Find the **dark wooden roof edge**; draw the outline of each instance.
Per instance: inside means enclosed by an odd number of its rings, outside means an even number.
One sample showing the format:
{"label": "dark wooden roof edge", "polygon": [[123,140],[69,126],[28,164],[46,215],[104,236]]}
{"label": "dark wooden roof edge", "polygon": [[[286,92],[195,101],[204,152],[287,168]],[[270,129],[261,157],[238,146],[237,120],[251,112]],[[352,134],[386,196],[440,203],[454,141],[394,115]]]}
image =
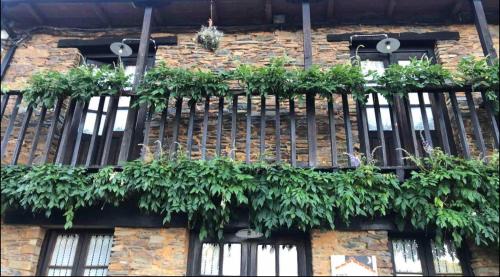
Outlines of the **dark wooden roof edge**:
{"label": "dark wooden roof edge", "polygon": [[[400,40],[411,41],[427,41],[450,40],[459,40],[460,36],[459,32],[449,32],[445,31],[443,32],[434,32],[418,33],[414,32],[392,33],[387,33],[388,36],[392,38],[396,38]],[[369,33],[344,33],[340,34],[327,34],[327,42],[334,42],[349,41],[352,36],[359,35],[372,35]],[[381,35],[379,36],[371,36],[353,37],[351,41],[377,41],[385,37]]]}
{"label": "dark wooden roof edge", "polygon": [[[76,48],[94,46],[108,45],[114,42],[120,41],[124,38],[129,36],[116,36],[114,37],[107,37],[90,40],[76,39],[63,39],[59,40],[58,45],[59,48]],[[152,38],[157,46],[166,45],[177,45],[177,36],[167,36],[165,37],[152,37]],[[139,45],[139,40],[132,40],[125,43],[132,45]]]}

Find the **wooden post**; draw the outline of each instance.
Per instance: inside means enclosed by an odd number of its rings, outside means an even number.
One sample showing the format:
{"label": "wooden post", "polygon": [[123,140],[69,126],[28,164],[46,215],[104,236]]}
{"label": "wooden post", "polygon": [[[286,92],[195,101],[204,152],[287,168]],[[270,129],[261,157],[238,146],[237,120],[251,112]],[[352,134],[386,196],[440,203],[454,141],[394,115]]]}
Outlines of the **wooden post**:
{"label": "wooden post", "polygon": [[[308,93],[306,96],[306,109],[307,119],[308,141],[309,165],[311,167],[315,167],[317,163],[317,156],[316,152],[317,148],[316,128],[315,111],[315,93]],[[308,0],[302,0],[302,19],[303,25],[304,47],[304,68],[307,69],[312,66],[312,46],[311,29],[310,8],[310,4]]]}
{"label": "wooden post", "polygon": [[489,31],[483,5],[481,0],[472,0],[472,7],[475,20],[475,24],[480,39],[481,45],[483,49],[484,55],[488,57],[488,61],[491,65],[496,58],[497,60],[497,54],[494,47],[490,32]]}
{"label": "wooden post", "polygon": [[[132,146],[132,142],[142,141],[145,117],[147,112],[147,107],[143,104],[135,116],[135,109],[130,109],[127,118],[126,126],[122,142],[118,161],[119,163],[127,161],[130,153],[135,153],[131,148],[135,149],[137,145],[135,142]],[[135,92],[143,77],[148,58],[149,44],[151,29],[151,23],[153,8],[150,6],[145,7],[141,34],[139,47],[136,64],[136,70],[134,75],[133,92]],[[135,131],[134,132],[134,124],[135,125]],[[133,136],[135,132],[136,136]]]}

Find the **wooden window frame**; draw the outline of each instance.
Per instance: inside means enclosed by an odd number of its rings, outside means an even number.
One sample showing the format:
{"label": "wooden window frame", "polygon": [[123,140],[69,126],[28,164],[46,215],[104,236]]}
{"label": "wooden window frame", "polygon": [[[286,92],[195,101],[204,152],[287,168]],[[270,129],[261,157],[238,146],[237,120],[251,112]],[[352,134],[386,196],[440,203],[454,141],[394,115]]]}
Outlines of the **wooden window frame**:
{"label": "wooden window frame", "polygon": [[240,272],[241,276],[256,276],[257,272],[257,251],[259,245],[271,245],[275,246],[276,272],[278,276],[279,270],[279,249],[278,245],[296,245],[298,262],[298,276],[311,276],[312,272],[310,242],[308,236],[304,234],[288,235],[277,235],[271,238],[250,239],[246,240],[237,237],[232,233],[226,233],[222,241],[213,240],[207,239],[200,242],[198,232],[191,232],[189,246],[187,276],[195,275],[199,276],[201,272],[202,247],[204,243],[211,243],[219,245],[219,272],[223,272],[223,254],[224,244],[241,244],[241,261]]}
{"label": "wooden window frame", "polygon": [[[435,49],[435,41],[401,41],[401,48],[391,54],[383,54],[378,52],[375,48],[377,41],[357,41],[351,48],[351,56],[357,56],[362,60],[377,60],[383,62],[385,68],[392,64],[396,63],[400,60],[407,60],[409,56],[415,53],[419,53],[428,57],[434,62],[436,62]],[[410,128],[407,123],[400,118],[394,120],[399,123],[399,129],[401,140],[401,147],[408,149],[413,149],[423,154],[423,149],[421,144],[417,145],[418,149],[414,149],[412,142],[408,139],[411,137]],[[429,92],[429,104],[423,104],[426,109],[430,107],[433,115],[434,123],[434,130],[430,130],[431,136],[435,146],[441,146],[441,140],[436,126],[437,112],[434,108],[434,98]],[[378,130],[367,130],[370,146],[373,150],[373,142],[378,140]],[[403,101],[408,109],[401,109],[406,111],[406,119],[412,116],[411,111],[411,107],[420,107],[417,105],[411,105],[408,99],[404,98]],[[388,146],[388,142],[392,140],[391,133],[395,130],[393,125],[391,130],[383,130],[386,142],[386,147]],[[387,151],[387,158],[390,165],[396,160],[393,151]],[[448,133],[452,133],[449,118],[445,115],[446,126]],[[452,153],[456,152],[453,140],[450,138],[449,141]],[[380,160],[381,156],[380,150],[376,155]],[[360,126],[360,134],[363,134],[363,126]],[[361,152],[365,151],[363,143],[361,145]],[[357,117],[358,122],[361,122],[360,113]],[[358,109],[365,108],[358,104]],[[366,107],[371,107],[375,108],[374,104]],[[357,47],[363,44],[365,47]],[[416,140],[420,140],[419,134]]]}
{"label": "wooden window frame", "polygon": [[[55,244],[59,235],[70,235],[75,234],[79,235],[73,263],[71,270],[71,276],[83,276],[85,269],[90,268],[85,265],[86,261],[86,257],[88,253],[91,239],[93,235],[109,235],[114,236],[114,231],[109,229],[76,229],[72,230],[55,229],[47,231],[47,232],[43,241],[38,264],[36,274],[38,276],[47,276],[49,265],[53,252],[55,249]],[[100,265],[98,268],[102,268]]]}
{"label": "wooden window frame", "polygon": [[[436,272],[434,266],[431,242],[432,238],[431,236],[417,233],[389,233],[389,249],[391,254],[391,258],[393,267],[393,276],[397,276],[395,259],[394,258],[394,251],[393,240],[415,240],[417,243],[417,251],[418,257],[421,263],[422,271],[422,276],[436,276]],[[462,247],[456,248],[456,254],[460,261],[461,271],[462,269],[462,275],[458,275],[461,276],[473,276],[471,267],[470,266],[470,255],[467,248],[463,243]],[[441,274],[438,276],[457,276],[456,274],[450,274]],[[406,273],[401,272],[402,275]]]}

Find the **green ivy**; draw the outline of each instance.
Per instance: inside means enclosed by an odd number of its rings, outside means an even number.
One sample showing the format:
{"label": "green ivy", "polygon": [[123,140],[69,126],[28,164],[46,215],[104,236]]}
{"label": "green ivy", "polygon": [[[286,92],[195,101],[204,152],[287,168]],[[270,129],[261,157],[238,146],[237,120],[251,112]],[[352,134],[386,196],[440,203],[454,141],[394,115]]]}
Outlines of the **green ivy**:
{"label": "green ivy", "polygon": [[[498,112],[498,79],[499,65],[498,61],[489,66],[485,59],[464,58],[459,63],[458,72],[454,74],[439,64],[434,64],[429,58],[413,59],[405,66],[396,64],[389,66],[382,77],[372,72],[368,74],[373,77],[367,86],[367,76],[362,73],[359,61],[347,64],[339,64],[325,69],[315,66],[306,70],[289,67],[286,58],[275,58],[266,66],[241,65],[235,71],[222,71],[218,72],[172,68],[161,62],[146,73],[136,93],[138,98],[134,105],[152,105],[157,113],[167,108],[167,98],[186,98],[195,102],[209,96],[225,97],[230,95],[230,85],[236,81],[247,94],[270,95],[278,95],[283,99],[298,96],[302,96],[306,93],[315,93],[321,97],[328,99],[334,94],[351,94],[355,100],[366,103],[368,92],[378,92],[390,101],[393,95],[405,96],[409,93],[431,87],[472,85],[474,89],[480,88],[484,90],[488,99],[494,103],[495,112]],[[85,65],[72,69],[66,73],[52,71],[37,73],[32,77],[24,94],[27,102],[36,105],[40,102],[51,107],[59,96],[68,96],[87,101],[92,96],[117,93],[129,85],[125,74],[122,68],[103,67],[99,68]]]}
{"label": "green ivy", "polygon": [[71,228],[75,210],[83,207],[111,205],[117,206],[133,199],[143,212],[162,215],[165,223],[170,221],[173,214],[187,214],[189,227],[199,229],[201,239],[208,236],[221,238],[224,226],[228,224],[238,209],[249,207],[251,227],[268,235],[279,229],[295,229],[305,231],[317,228],[334,228],[335,215],[347,225],[353,217],[374,217],[395,214],[401,228],[409,224],[415,229],[426,230],[431,229],[436,230],[437,242],[449,234],[458,246],[464,238],[474,240],[477,245],[487,245],[498,244],[499,222],[499,160],[497,152],[487,163],[480,160],[468,160],[448,155],[437,149],[430,149],[428,157],[420,158],[410,157],[419,169],[411,172],[411,177],[401,184],[393,174],[384,174],[371,163],[363,162],[354,170],[334,172],[322,172],[311,169],[296,168],[286,164],[271,164],[263,162],[247,164],[220,157],[207,161],[187,159],[184,155],[173,159],[161,158],[149,161],[132,161],[125,164],[122,171],[116,171],[111,167],[102,168],[96,173],[88,173],[82,168],[48,164],[29,168],[24,166],[3,166],[1,183],[2,211],[9,207],[18,207],[50,216],[55,209],[63,212],[66,219],[66,228]]}
{"label": "green ivy", "polygon": [[444,68],[439,64],[434,64],[431,59],[425,57],[421,59],[411,59],[409,64],[407,65],[392,64],[387,68],[382,76],[377,76],[375,77],[378,87],[377,92],[384,96],[389,101],[391,101],[393,95],[402,96],[407,96],[408,93],[417,91],[429,87],[441,87],[453,83],[452,74],[450,71]]}
{"label": "green ivy", "polygon": [[410,157],[418,167],[419,171],[413,171],[410,178],[401,185],[401,192],[397,196],[394,203],[394,209],[399,216],[400,228],[407,222],[417,229],[425,230],[430,227],[435,229],[437,240],[442,241],[443,236],[450,235],[454,242],[459,246],[464,237],[474,240],[477,245],[487,245],[498,244],[499,240],[499,161],[497,152],[486,164],[483,160],[474,159],[468,160],[448,155],[436,148],[429,152],[429,156],[422,158]]}
{"label": "green ivy", "polygon": [[93,204],[95,195],[93,193],[92,186],[88,186],[89,182],[84,168],[47,164],[30,168],[29,169],[26,167],[2,167],[2,201],[5,205],[12,206],[19,206],[34,213],[44,213],[48,217],[52,214],[53,210],[58,210],[63,212],[66,220],[65,228],[71,228],[75,210],[79,208],[88,206]]}
{"label": "green ivy", "polygon": [[103,66],[98,68],[92,65],[82,65],[63,73],[56,71],[43,71],[35,73],[29,81],[28,87],[23,93],[25,101],[35,106],[42,104],[48,107],[53,107],[58,98],[63,97],[70,97],[84,101],[89,101],[91,97],[104,94],[111,95],[119,93],[126,87],[130,85],[127,77],[122,67]]}
{"label": "green ivy", "polygon": [[487,59],[476,59],[472,57],[466,57],[461,59],[458,65],[457,83],[462,84],[471,85],[473,90],[480,88],[485,89],[485,94],[488,99],[493,102],[494,111],[498,114],[500,109],[498,96],[499,90],[499,63],[498,59],[494,59],[493,65],[489,65]]}
{"label": "green ivy", "polygon": [[193,71],[181,68],[173,68],[169,67],[163,62],[151,69],[146,73],[142,82],[137,92],[138,101],[133,105],[137,106],[145,104],[153,106],[156,112],[160,112],[166,108],[168,104],[168,98],[188,98],[193,101],[198,101],[208,96],[227,96],[229,91],[229,87],[226,81],[228,74],[224,72],[220,73],[199,70]]}

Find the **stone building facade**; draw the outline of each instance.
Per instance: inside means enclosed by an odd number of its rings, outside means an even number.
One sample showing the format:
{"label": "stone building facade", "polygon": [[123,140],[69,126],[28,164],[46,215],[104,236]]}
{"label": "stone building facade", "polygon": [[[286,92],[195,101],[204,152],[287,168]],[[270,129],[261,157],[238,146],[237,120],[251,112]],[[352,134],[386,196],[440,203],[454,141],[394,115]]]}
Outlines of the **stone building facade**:
{"label": "stone building facade", "polygon": [[[287,56],[295,66],[303,67],[303,33],[299,31],[274,29],[269,31],[234,31],[226,33],[218,50],[213,53],[202,48],[193,41],[194,34],[189,32],[163,33],[153,33],[152,37],[176,35],[178,45],[158,47],[155,58],[156,62],[162,61],[171,66],[213,70],[233,69],[240,64],[264,65],[273,57]],[[109,261],[108,276],[132,275],[187,275],[190,234],[188,228],[146,228],[116,227],[113,231],[114,238]],[[474,24],[434,26],[430,25],[393,26],[351,25],[312,29],[312,43],[313,63],[322,67],[349,62],[352,54],[348,42],[327,42],[327,34],[356,33],[390,33],[413,32],[417,33],[450,31],[459,33],[460,40],[437,41],[434,51],[438,62],[451,69],[455,69],[459,59],[465,55],[482,56],[482,49]],[[52,70],[65,71],[78,64],[80,58],[77,48],[57,48],[57,42],[62,39],[94,39],[119,33],[138,36],[137,31],[124,29],[119,31],[93,33],[42,29],[31,34],[18,48],[2,82],[2,89],[22,90],[33,73],[42,70]],[[327,231],[313,230],[310,234],[310,251],[312,274],[320,276],[331,275],[331,255],[373,255],[377,257],[378,274],[389,275],[394,273],[389,231],[374,228],[360,231]],[[1,275],[36,275],[48,227],[43,226],[6,224],[2,222],[1,231]],[[499,275],[498,249],[480,249],[470,244],[470,267],[475,275]],[[327,145],[329,144],[326,105],[319,97],[316,101],[318,120],[318,164],[325,166],[331,162]],[[307,162],[307,153],[305,116],[298,118],[298,161]],[[498,25],[489,25],[496,49],[500,49]],[[266,138],[269,151],[272,155],[274,138],[271,130]],[[215,102],[211,104],[211,124],[215,125],[217,107]],[[10,156],[16,144],[14,136],[9,143],[6,157]],[[289,128],[286,115],[281,126],[285,137]],[[22,147],[30,147],[31,142],[29,133]],[[201,119],[195,119],[195,132],[200,129]],[[252,129],[257,138],[259,125],[256,121]],[[238,130],[244,131],[244,119],[238,122]],[[21,153],[19,162],[27,161],[27,153]],[[244,148],[245,141],[237,141],[237,149]],[[244,159],[244,151],[237,150],[237,158]],[[200,103],[195,111],[202,113],[204,106]],[[19,119],[13,133],[16,135],[21,123]],[[354,143],[359,145],[357,133],[353,133]],[[209,153],[214,153],[215,145],[208,145]],[[181,125],[186,127],[188,119],[183,116]],[[298,111],[304,111],[306,107],[299,102]],[[273,106],[274,99],[269,96],[268,105]],[[224,120],[224,126],[230,126],[230,118]],[[2,129],[7,125],[5,116],[2,120]],[[188,106],[183,107],[183,114],[189,113]],[[339,113],[336,118],[341,126],[342,118]],[[209,133],[209,140],[214,141],[215,134]],[[356,109],[354,105],[349,109],[354,116]],[[284,159],[288,158],[285,141]],[[337,98],[335,102],[341,106],[341,99]],[[485,135],[489,127],[484,123]],[[344,142],[340,140],[339,147],[344,147]],[[252,148],[259,149],[256,141]],[[346,135],[339,133],[337,137],[342,138]],[[202,139],[198,133],[195,141]],[[11,102],[6,113],[13,107]],[[254,107],[261,104],[255,100]],[[194,150],[194,157],[200,154]],[[347,152],[340,148],[339,153]],[[252,160],[259,158],[254,154]],[[230,110],[228,103],[225,110]],[[347,162],[343,157],[340,162]],[[7,158],[1,162],[8,163]],[[22,107],[21,114],[26,110]]]}

